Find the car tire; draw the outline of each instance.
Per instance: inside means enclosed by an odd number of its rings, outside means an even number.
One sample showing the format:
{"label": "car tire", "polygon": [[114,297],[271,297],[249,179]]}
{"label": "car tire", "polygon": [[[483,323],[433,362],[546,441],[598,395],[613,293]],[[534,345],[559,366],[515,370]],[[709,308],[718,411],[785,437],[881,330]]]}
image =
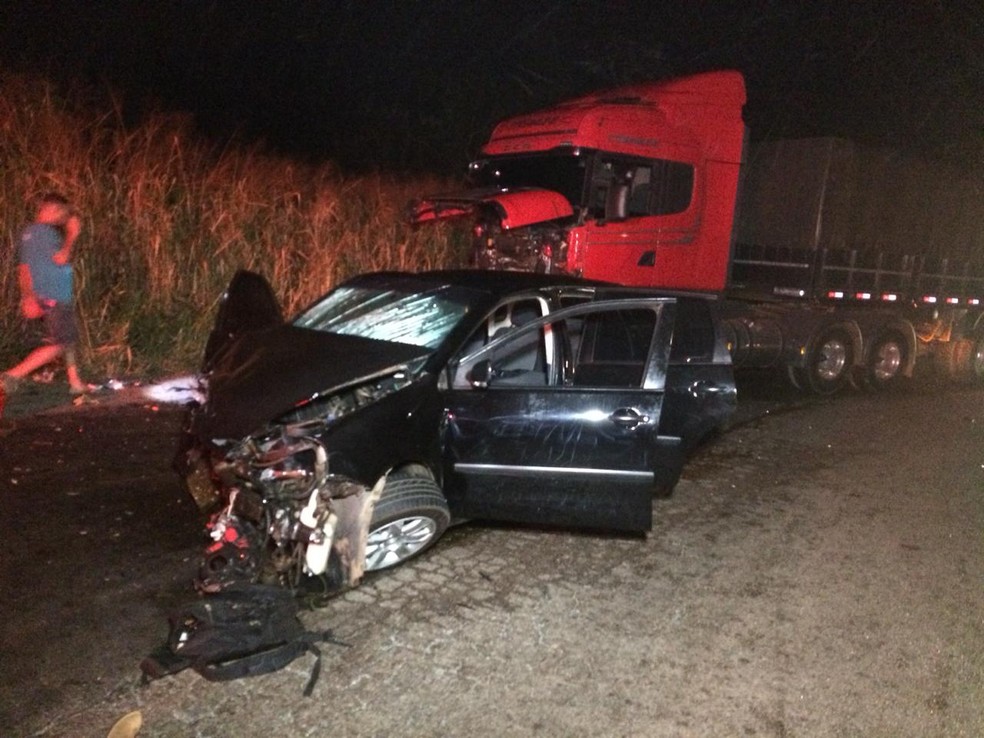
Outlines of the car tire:
{"label": "car tire", "polygon": [[432,479],[413,476],[393,476],[387,480],[381,496],[375,506],[369,527],[366,550],[365,571],[376,571],[396,566],[421,553],[435,543],[449,526],[450,514],[447,502],[439,487]]}

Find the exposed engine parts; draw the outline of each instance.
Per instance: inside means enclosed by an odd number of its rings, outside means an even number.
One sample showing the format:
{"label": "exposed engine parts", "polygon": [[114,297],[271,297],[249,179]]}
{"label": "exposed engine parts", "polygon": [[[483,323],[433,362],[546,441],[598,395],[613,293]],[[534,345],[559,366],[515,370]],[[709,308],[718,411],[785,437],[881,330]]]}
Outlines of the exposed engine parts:
{"label": "exposed engine parts", "polygon": [[518,229],[511,231],[503,229],[499,224],[489,221],[483,221],[476,224],[473,230],[473,262],[477,268],[538,272],[542,273],[565,272],[568,246],[565,231],[560,228],[543,227]]}
{"label": "exposed engine parts", "polygon": [[326,572],[338,520],[332,501],[365,491],[363,486],[330,473],[328,454],[323,445],[311,437],[292,437],[286,430],[262,440],[250,439],[213,468],[220,474],[228,496],[227,505],[213,515],[208,525],[208,533],[212,543],[207,547],[200,573],[199,589],[215,591],[235,582],[258,581],[296,586],[302,575],[320,576]]}

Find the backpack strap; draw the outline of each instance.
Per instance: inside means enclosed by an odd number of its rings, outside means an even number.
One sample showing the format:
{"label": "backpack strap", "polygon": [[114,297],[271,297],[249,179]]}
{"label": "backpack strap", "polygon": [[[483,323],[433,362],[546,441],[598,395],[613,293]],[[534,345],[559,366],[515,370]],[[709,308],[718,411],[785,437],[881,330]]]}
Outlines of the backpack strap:
{"label": "backpack strap", "polygon": [[350,648],[351,644],[336,640],[331,629],[323,632],[305,631],[294,639],[274,647],[240,657],[219,662],[211,661],[198,661],[190,666],[208,681],[227,681],[243,677],[264,674],[279,670],[304,653],[309,652],[315,655],[315,663],[303,692],[304,696],[311,696],[315,685],[320,676],[322,654],[316,643],[326,642]]}
{"label": "backpack strap", "polygon": [[142,684],[150,683],[149,681],[176,673],[192,665],[192,660],[176,655],[166,643],[156,649],[141,661],[139,665],[142,673]]}
{"label": "backpack strap", "polygon": [[305,631],[298,639],[306,644],[307,650],[315,654],[316,660],[312,670],[311,674],[303,692],[304,696],[311,696],[315,685],[320,675],[321,665],[321,651],[315,644],[319,642],[325,642],[344,647],[351,647],[351,644],[336,639],[331,629],[319,633],[311,631]]}
{"label": "backpack strap", "polygon": [[222,661],[209,661],[199,660],[192,664],[192,668],[208,681],[227,681],[243,677],[265,674],[281,669],[307,650],[307,644],[297,641],[291,641],[261,651]]}

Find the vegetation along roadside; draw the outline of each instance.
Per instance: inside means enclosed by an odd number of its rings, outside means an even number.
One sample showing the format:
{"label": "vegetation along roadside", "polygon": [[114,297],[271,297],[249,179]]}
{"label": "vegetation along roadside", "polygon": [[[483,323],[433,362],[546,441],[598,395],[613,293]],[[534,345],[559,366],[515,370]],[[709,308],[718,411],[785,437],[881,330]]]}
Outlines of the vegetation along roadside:
{"label": "vegetation along roadside", "polygon": [[36,198],[50,189],[66,193],[85,218],[75,263],[82,337],[79,357],[86,376],[157,375],[196,366],[220,296],[235,270],[243,267],[264,273],[274,287],[287,314],[297,310],[337,282],[359,272],[382,269],[417,270],[457,264],[463,252],[451,232],[430,228],[416,231],[404,221],[406,204],[415,196],[450,184],[433,178],[385,173],[345,175],[331,163],[301,162],[274,154],[257,144],[220,146],[198,134],[189,116],[150,111],[132,123],[111,97],[95,103],[91,91],[67,89],[24,75],[0,74],[0,161],[0,223],[5,246],[0,249],[0,365],[9,363],[28,346],[17,311],[16,256],[12,244],[17,231],[30,218]]}

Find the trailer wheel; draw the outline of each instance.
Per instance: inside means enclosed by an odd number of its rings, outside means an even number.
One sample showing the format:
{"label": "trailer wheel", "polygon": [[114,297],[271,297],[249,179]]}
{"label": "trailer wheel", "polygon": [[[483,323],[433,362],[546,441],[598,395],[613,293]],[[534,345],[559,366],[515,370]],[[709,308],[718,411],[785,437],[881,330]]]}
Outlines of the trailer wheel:
{"label": "trailer wheel", "polygon": [[811,351],[805,370],[806,385],[816,394],[827,395],[835,393],[841,389],[848,380],[854,361],[854,349],[850,337],[843,329],[831,328],[820,334]]}
{"label": "trailer wheel", "polygon": [[984,332],[975,336],[972,353],[969,362],[970,377],[972,382],[978,385],[984,385]]}
{"label": "trailer wheel", "polygon": [[906,344],[902,336],[897,333],[891,332],[883,335],[875,342],[867,358],[865,379],[867,387],[877,391],[882,391],[896,388],[904,378],[902,373],[908,359],[908,352]]}
{"label": "trailer wheel", "polygon": [[949,381],[960,384],[977,383],[984,383],[984,337],[978,336],[966,338],[955,339],[935,344],[934,354],[937,370]]}

